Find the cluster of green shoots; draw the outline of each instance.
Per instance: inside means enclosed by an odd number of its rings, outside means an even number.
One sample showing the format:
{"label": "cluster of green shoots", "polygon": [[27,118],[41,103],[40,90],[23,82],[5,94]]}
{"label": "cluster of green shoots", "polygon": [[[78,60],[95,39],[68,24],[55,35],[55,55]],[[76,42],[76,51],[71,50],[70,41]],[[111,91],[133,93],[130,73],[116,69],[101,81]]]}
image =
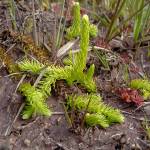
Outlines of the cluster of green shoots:
{"label": "cluster of green shoots", "polygon": [[[96,31],[94,25],[90,25],[89,19],[87,15],[85,15],[81,18],[79,13],[77,12],[80,11],[79,7],[79,3],[75,3],[73,9],[77,14],[74,15],[74,19],[73,24],[68,30],[68,37],[74,38],[78,36],[80,37],[80,51],[76,55],[70,54],[69,58],[70,62],[64,67],[56,66],[52,65],[48,66],[34,60],[30,61],[26,59],[19,63],[18,65],[21,71],[28,73],[36,74],[40,76],[42,73],[42,77],[36,86],[32,85],[29,83],[25,83],[21,85],[19,89],[26,98],[26,105],[23,111],[23,119],[27,119],[33,116],[38,114],[48,116],[52,114],[45,101],[51,94],[52,87],[54,87],[57,80],[64,80],[71,86],[76,83],[77,83],[84,87],[90,93],[96,93],[96,84],[93,78],[94,71],[95,67],[93,63],[87,70],[86,67],[86,63],[88,52],[89,40],[91,33],[91,27]],[[124,118],[118,109],[114,109],[104,104],[103,103],[100,96],[97,96],[97,94],[90,94],[88,95],[81,95],[69,96],[67,101],[68,107],[73,109],[74,105],[77,110],[84,110],[87,106],[87,112],[85,119],[86,123],[91,126],[95,125],[99,125],[103,127],[107,127],[111,124],[116,122],[120,123],[124,121]],[[75,15],[79,15],[76,18]],[[78,26],[78,28],[75,27]],[[89,102],[89,107],[88,105]]]}
{"label": "cluster of green shoots", "polygon": [[115,109],[103,103],[101,97],[99,95],[91,93],[92,94],[80,95],[76,95],[74,96],[72,95],[68,97],[67,103],[70,108],[73,108],[78,111],[85,111],[87,112],[85,116],[85,121],[87,125],[92,126],[98,125],[104,128],[108,127],[113,123],[122,123],[124,121],[124,117],[123,117],[118,109]]}
{"label": "cluster of green shoots", "polygon": [[[72,13],[73,18],[73,22],[71,27],[67,29],[67,38],[70,40],[79,36],[80,36],[81,32],[82,32],[81,25],[82,24],[81,21],[80,6],[78,2],[75,2],[73,6]],[[89,27],[89,35],[93,37],[96,37],[98,32],[98,31],[97,27],[93,24],[90,24]]]}
{"label": "cluster of green shoots", "polygon": [[147,100],[149,97],[150,99],[150,82],[148,80],[144,79],[135,79],[131,81],[130,86],[131,88],[139,90],[142,94],[144,99]]}

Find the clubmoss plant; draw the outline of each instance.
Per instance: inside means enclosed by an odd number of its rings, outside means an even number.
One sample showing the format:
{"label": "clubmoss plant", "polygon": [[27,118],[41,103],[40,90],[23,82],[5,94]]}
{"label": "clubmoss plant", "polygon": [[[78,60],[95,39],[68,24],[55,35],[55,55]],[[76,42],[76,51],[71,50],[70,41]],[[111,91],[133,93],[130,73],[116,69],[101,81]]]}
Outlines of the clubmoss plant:
{"label": "clubmoss plant", "polygon": [[75,38],[75,37],[79,36],[80,31],[81,17],[80,10],[80,6],[78,2],[74,2],[72,12],[73,17],[73,21],[72,26],[67,29],[67,38],[70,39]]}
{"label": "clubmoss plant", "polygon": [[[27,119],[33,115],[33,114],[37,114],[49,116],[51,115],[51,111],[50,111],[45,103],[45,99],[51,94],[51,88],[54,87],[57,80],[65,80],[71,87],[74,83],[78,83],[85,87],[87,91],[93,93],[91,94],[75,96],[69,96],[67,102],[68,106],[71,108],[75,107],[76,110],[84,111],[87,107],[87,112],[88,112],[85,116],[85,121],[89,126],[99,125],[104,128],[108,127],[111,123],[120,123],[124,121],[124,117],[121,114],[119,110],[111,108],[111,107],[106,105],[102,102],[101,97],[95,94],[96,90],[96,85],[93,79],[94,70],[95,68],[94,64],[91,65],[87,71],[86,67],[86,63],[87,59],[89,42],[90,32],[96,29],[96,27],[90,24],[88,16],[84,15],[81,20],[76,17],[80,17],[80,8],[78,3],[75,3],[73,8],[75,13],[77,13],[75,19],[79,21],[79,23],[73,22],[74,24],[68,31],[70,37],[75,37],[79,35],[80,37],[80,52],[74,55],[70,53],[70,55],[66,66],[64,67],[57,66],[51,65],[45,65],[37,61],[33,60],[30,61],[26,59],[18,64],[20,70],[27,73],[31,73],[36,74],[40,76],[42,70],[45,69],[42,78],[39,82],[35,87],[28,83],[21,85],[19,89],[23,94],[26,98],[26,104],[25,108],[23,112],[23,119]],[[89,106],[87,106],[89,102]],[[78,28],[75,27],[78,26]],[[93,33],[94,36],[94,32]]]}
{"label": "clubmoss plant", "polygon": [[24,59],[24,60],[18,63],[18,67],[19,67],[21,71],[32,72],[30,73],[36,74],[40,73],[41,69],[45,67],[44,66],[43,64],[38,62],[39,61],[31,60],[31,61],[27,59]]}
{"label": "clubmoss plant", "polygon": [[96,124],[101,126],[105,128],[106,127],[113,123],[122,123],[124,121],[124,117],[123,116],[118,109],[115,109],[109,106],[105,105],[102,101],[100,96],[95,94],[89,94],[85,95],[81,95],[69,96],[67,101],[69,102],[67,103],[70,108],[73,108],[79,111],[81,111],[86,110],[88,113],[86,117],[85,118],[85,122],[89,125],[96,125]]}
{"label": "clubmoss plant", "polygon": [[41,92],[29,83],[24,83],[26,84],[22,84],[19,89],[20,91],[21,92],[22,92],[25,97],[26,95],[26,103],[23,113],[23,117],[21,118],[26,119],[27,119],[31,117],[34,113],[35,115],[38,114],[44,115],[46,116],[50,116],[51,114],[51,112],[47,105],[46,105],[44,96],[43,95]]}
{"label": "clubmoss plant", "polygon": [[93,114],[87,113],[85,116],[85,123],[89,126],[94,126],[98,125],[102,127],[102,128],[106,128],[110,126],[109,125],[108,121],[105,116],[104,116],[100,114]]}
{"label": "clubmoss plant", "polygon": [[135,79],[131,81],[130,86],[132,88],[140,90],[140,91],[143,95],[143,97],[146,101],[149,97],[150,99],[150,82],[148,80],[144,79]]}
{"label": "clubmoss plant", "polygon": [[[87,51],[89,43],[89,34],[90,26],[89,19],[87,15],[84,15],[82,21],[81,29],[80,51],[75,57],[74,61],[71,64],[64,67],[54,66],[55,65],[47,66],[47,67],[41,63],[37,61],[33,60],[30,61],[26,59],[18,64],[19,67],[21,71],[24,71],[28,73],[39,74],[44,67],[46,70],[42,78],[36,88],[41,94],[43,97],[41,98],[45,99],[51,94],[51,90],[52,86],[55,86],[55,82],[58,80],[66,80],[69,85],[73,85],[75,83],[73,82],[79,83],[83,86],[89,91],[91,92],[95,92],[96,90],[96,85],[93,79],[94,69],[95,68],[92,64],[85,74],[84,71],[86,68]],[[27,101],[31,100],[33,101],[35,101],[29,97],[31,97],[32,96],[27,94],[31,94],[33,93],[28,93],[28,88],[32,88],[28,86],[29,87],[22,90],[22,87],[20,87],[20,91],[27,97]],[[29,106],[31,107],[28,107],[26,108],[31,108],[32,106],[30,106],[30,103],[26,104]],[[41,114],[46,115],[43,113],[38,113]],[[35,110],[36,109],[31,109],[33,110]],[[34,97],[34,96],[32,97],[33,99]],[[28,117],[23,117],[26,118]]]}
{"label": "clubmoss plant", "polygon": [[[86,74],[83,72],[86,67],[87,53],[88,55],[89,38],[90,26],[89,19],[87,15],[84,15],[82,19],[81,26],[81,33],[80,48],[80,52],[74,56],[74,59],[72,64],[70,65],[71,69],[71,78],[67,78],[69,79],[67,80],[70,85],[72,85],[74,81],[75,81],[86,87],[88,91],[96,91],[96,87],[95,83],[92,78],[93,78],[94,70],[94,65],[91,66],[87,72],[87,74]],[[71,61],[72,57],[72,55],[70,59]]]}

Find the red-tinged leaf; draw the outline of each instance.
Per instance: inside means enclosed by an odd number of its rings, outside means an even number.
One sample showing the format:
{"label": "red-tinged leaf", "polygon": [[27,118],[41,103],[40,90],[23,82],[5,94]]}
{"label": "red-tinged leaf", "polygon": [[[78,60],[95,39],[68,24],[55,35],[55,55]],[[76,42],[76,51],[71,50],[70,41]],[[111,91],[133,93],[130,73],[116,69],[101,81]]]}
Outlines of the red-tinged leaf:
{"label": "red-tinged leaf", "polygon": [[137,105],[138,106],[142,105],[144,101],[144,100],[137,90],[135,90],[128,88],[120,88],[116,90],[116,93],[120,96],[122,100],[128,103],[133,103]]}

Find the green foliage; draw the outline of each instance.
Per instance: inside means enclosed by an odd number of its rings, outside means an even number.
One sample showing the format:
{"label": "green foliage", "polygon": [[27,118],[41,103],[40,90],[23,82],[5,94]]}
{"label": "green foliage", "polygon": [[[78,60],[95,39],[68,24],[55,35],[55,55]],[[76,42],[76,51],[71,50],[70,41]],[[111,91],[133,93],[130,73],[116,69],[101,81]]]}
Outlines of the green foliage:
{"label": "green foliage", "polygon": [[96,90],[96,85],[94,80],[93,79],[94,72],[95,68],[95,66],[96,65],[92,64],[89,69],[88,69],[86,74],[83,74],[83,76],[80,76],[80,78],[79,83],[83,86],[90,92],[95,92]]}
{"label": "green foliage", "polygon": [[[55,82],[58,80],[66,80],[69,85],[71,85],[75,82],[79,83],[83,86],[89,91],[91,92],[95,92],[96,90],[96,85],[93,79],[93,77],[95,66],[93,65],[90,66],[89,70],[87,70],[87,73],[83,73],[86,68],[87,51],[89,43],[89,38],[90,26],[89,19],[87,15],[84,15],[81,24],[81,34],[80,49],[81,49],[79,53],[75,55],[74,59],[71,63],[71,60],[73,60],[73,54],[70,54],[69,63],[64,67],[55,66],[53,65],[49,66],[45,66],[42,64],[34,60],[30,61],[26,59],[18,64],[19,67],[21,71],[29,72],[35,74],[40,74],[41,70],[44,68],[46,69],[42,78],[39,82],[36,88],[28,85],[22,87],[20,91],[22,92],[24,96],[26,96],[27,100],[26,100],[28,104],[27,103],[26,110],[24,113],[23,118],[29,118],[32,114],[33,113],[37,113],[39,109],[39,113],[41,114],[47,115],[47,112],[43,113],[44,109],[36,107],[39,108],[36,110],[31,104],[35,105],[37,97],[42,100],[37,102],[41,104],[36,104],[38,105],[43,104],[39,102],[41,102],[45,99],[51,94],[51,90],[52,86],[55,86]],[[32,91],[32,93],[29,92]]]}
{"label": "green foliage", "polygon": [[81,74],[83,74],[83,70],[84,70],[86,66],[87,52],[88,47],[89,43],[89,23],[88,16],[85,15],[82,20],[82,28],[81,33],[80,48],[81,49],[79,53],[74,56],[74,60],[72,61],[74,61],[72,65],[72,70],[71,74],[72,78],[69,81],[70,84],[72,84],[75,80],[80,78]]}
{"label": "green foliage", "polygon": [[30,83],[25,83],[20,86],[19,91],[23,93],[24,96],[26,96],[26,104],[25,108],[23,112],[23,119],[27,119],[31,117],[33,113],[35,114],[46,115],[44,116],[49,116],[51,115],[51,111],[48,108],[48,107],[45,102],[45,99],[42,93],[37,89],[33,86],[30,85]]}
{"label": "green foliage", "polygon": [[40,81],[38,87],[45,96],[51,95],[50,94],[51,90],[51,86],[54,86],[56,81],[59,80],[68,80],[66,79],[70,78],[70,68],[68,67],[62,68],[64,67],[53,66],[49,66],[47,69],[46,73],[44,74],[44,78]]}
{"label": "green foliage", "polygon": [[[105,38],[108,42],[114,38],[119,35],[121,36],[125,29],[129,26],[132,28],[134,33],[133,34],[134,40],[136,43],[138,39],[139,41],[139,38],[147,36],[147,34],[149,30],[150,22],[149,23],[150,13],[150,2],[146,0],[121,0],[115,1],[117,0],[106,0],[104,1],[99,1],[100,4],[99,5],[102,13],[101,13],[97,15],[97,12],[95,12],[95,16],[101,21],[101,25],[105,26],[107,29],[107,33]],[[108,15],[111,14],[113,15]],[[142,35],[141,37],[139,36]]]}
{"label": "green foliage", "polygon": [[[23,119],[29,119],[33,114],[37,114],[49,116],[51,115],[51,111],[50,111],[45,103],[45,99],[51,94],[51,89],[55,84],[57,80],[66,80],[69,85],[76,83],[74,82],[79,83],[83,86],[90,92],[96,92],[96,85],[93,78],[94,71],[95,67],[93,63],[87,71],[86,69],[86,64],[88,52],[89,41],[90,31],[94,37],[97,29],[97,28],[89,23],[89,19],[87,15],[84,15],[80,23],[72,22],[76,25],[73,25],[68,31],[70,38],[80,35],[80,49],[79,53],[75,54],[70,53],[68,60],[66,62],[67,65],[65,67],[61,67],[52,65],[50,66],[46,66],[34,60],[30,61],[26,59],[18,64],[20,70],[31,73],[40,75],[41,70],[45,68],[45,71],[42,78],[39,82],[35,87],[28,83],[21,85],[19,89],[23,94],[26,98],[26,105],[23,112]],[[98,125],[102,126],[104,128],[108,127],[111,123],[120,123],[124,121],[124,117],[121,115],[120,111],[104,104],[101,99],[101,97],[95,94],[86,95],[76,96],[69,96],[67,103],[70,108],[74,108],[80,111],[88,109],[87,110],[88,113],[85,116],[85,120],[86,124],[91,126]],[[78,13],[75,19],[80,16],[79,12],[80,11],[79,4],[75,3],[74,9],[74,12],[78,11]],[[74,27],[79,25],[78,29]],[[76,33],[76,29],[79,31]]]}
{"label": "green foliage", "polygon": [[98,125],[104,128],[110,127],[109,126],[109,124],[105,116],[104,116],[100,114],[91,114],[87,113],[85,117],[85,120],[86,124],[90,126],[94,126]]}
{"label": "green foliage", "polygon": [[[142,11],[135,16],[134,31],[134,40],[137,41],[139,36],[139,34],[142,28],[142,23],[143,11]],[[135,0],[135,5],[138,7],[135,7],[137,10],[142,8],[144,5],[144,0]]]}
{"label": "green foliage", "polygon": [[[73,63],[70,63],[71,71],[70,79],[69,77],[67,80],[67,82],[71,85],[76,81],[78,83],[82,83],[80,84],[87,88],[88,91],[93,91],[93,93],[96,89],[96,86],[94,81],[93,80],[91,76],[93,76],[95,66],[93,64],[88,71],[88,73],[86,74],[83,72],[86,67],[86,61],[88,52],[89,40],[90,25],[89,20],[87,15],[84,15],[81,24],[81,32],[80,49],[81,49],[79,53],[74,56],[74,58]],[[73,54],[71,55],[70,53],[70,58],[68,60],[68,62],[70,62],[69,60],[72,60],[73,58]]]}
{"label": "green foliage", "polygon": [[[23,94],[26,98],[26,105],[23,112],[23,119],[29,119],[33,114],[37,114],[49,116],[51,115],[51,111],[50,111],[45,103],[45,99],[51,94],[51,89],[55,84],[57,80],[66,80],[69,85],[76,83],[74,82],[79,83],[83,86],[90,92],[96,92],[96,85],[93,78],[94,71],[95,67],[93,63],[87,71],[86,69],[86,64],[88,52],[89,40],[90,32],[95,37],[97,30],[97,28],[89,23],[89,19],[87,15],[84,15],[82,19],[78,23],[74,21],[72,27],[68,31],[69,37],[73,38],[79,35],[80,37],[80,49],[79,53],[75,54],[75,55],[71,53],[66,63],[67,64],[65,67],[61,67],[52,65],[50,66],[46,66],[40,63],[33,60],[31,61],[27,60],[27,59],[19,63],[18,65],[21,71],[27,72],[40,75],[41,70],[45,68],[45,71],[42,78],[39,82],[35,87],[28,83],[21,85],[19,89]],[[74,106],[76,110],[82,111],[87,109],[87,113],[85,116],[85,120],[86,124],[91,126],[98,125],[102,126],[104,129],[113,123],[122,123],[124,120],[124,118],[120,112],[120,111],[104,104],[101,99],[101,97],[95,94],[86,95],[76,96],[69,96],[67,103],[70,108],[74,108]],[[75,19],[80,16],[79,10],[80,12],[79,4],[75,2],[74,12],[77,13]],[[80,28],[75,28],[76,25]]]}
{"label": "green foliage", "polygon": [[[94,80],[92,79],[94,78],[90,78],[85,74],[82,75],[84,76],[80,76],[79,83],[84,87],[88,90],[86,91],[92,92],[96,92],[96,85]],[[91,71],[93,70],[88,70]]]}
{"label": "green foliage", "polygon": [[150,82],[148,80],[144,79],[135,79],[131,81],[130,86],[132,88],[137,89],[141,91],[145,100],[149,98],[150,98]]}
{"label": "green foliage", "polygon": [[31,60],[31,61],[27,59],[24,59],[24,60],[18,63],[18,66],[22,72],[23,71],[30,72],[34,74],[39,74],[41,70],[44,66],[43,64],[38,62],[39,61]]}
{"label": "green foliage", "polygon": [[[134,35],[134,40],[136,43],[139,38],[140,33],[141,34],[143,38],[146,34],[147,30],[149,27],[150,10],[150,4],[148,4],[145,0],[127,0],[126,4],[128,11],[129,9],[128,14],[128,16],[132,16],[130,15],[135,14],[133,19],[134,21],[133,32],[134,30],[133,37]],[[145,4],[147,3],[147,5]],[[142,11],[139,11],[140,10]]]}
{"label": "green foliage", "polygon": [[78,36],[79,36],[80,31],[81,17],[80,10],[80,6],[78,2],[75,2],[73,6],[72,14],[73,16],[73,22],[71,27],[67,29],[67,38],[70,39],[74,38]]}
{"label": "green foliage", "polygon": [[[120,111],[104,104],[102,101],[100,96],[95,94],[89,94],[85,95],[81,95],[77,96],[78,95],[73,96],[69,96],[68,99],[68,103],[67,103],[70,108],[73,108],[80,111],[86,110],[89,113],[88,116],[86,116],[87,121],[85,122],[89,125],[96,125],[94,124],[101,125],[103,127],[108,127],[110,124],[115,123],[122,123],[124,121],[124,117],[123,116],[120,112]],[[91,115],[91,119],[90,117]]]}
{"label": "green foliage", "polygon": [[98,33],[98,29],[97,26],[93,25],[95,24],[90,24],[90,36],[92,37],[96,37]]}
{"label": "green foliage", "polygon": [[119,29],[117,27],[116,29],[117,23],[117,22],[119,18],[120,17],[123,10],[125,6],[126,0],[119,0],[118,2],[117,0],[117,4],[115,1],[111,1],[115,3],[113,3],[113,8],[116,3],[115,10],[114,14],[112,18],[109,26],[108,29],[106,36],[106,40],[109,40],[107,41],[111,40],[112,36],[113,36],[113,32]]}
{"label": "green foliage", "polygon": [[73,65],[74,56],[75,54],[73,56],[72,51],[70,51],[69,54],[69,56],[63,59],[63,61],[64,65],[69,66]]}
{"label": "green foliage", "polygon": [[[80,35],[82,31],[82,27],[83,23],[80,23],[83,21],[81,21],[80,6],[78,2],[75,2],[73,6],[73,12],[72,10],[73,19],[72,26],[67,29],[67,38],[70,40],[79,36],[80,36]],[[96,37],[98,32],[98,30],[96,26],[92,24],[90,24],[89,27],[89,35],[92,37]]]}
{"label": "green foliage", "polygon": [[143,13],[142,20],[142,24],[141,27],[142,25],[141,29],[142,37],[146,37],[144,36],[149,32],[150,28],[150,2],[149,5],[146,6],[143,11],[145,11]]}

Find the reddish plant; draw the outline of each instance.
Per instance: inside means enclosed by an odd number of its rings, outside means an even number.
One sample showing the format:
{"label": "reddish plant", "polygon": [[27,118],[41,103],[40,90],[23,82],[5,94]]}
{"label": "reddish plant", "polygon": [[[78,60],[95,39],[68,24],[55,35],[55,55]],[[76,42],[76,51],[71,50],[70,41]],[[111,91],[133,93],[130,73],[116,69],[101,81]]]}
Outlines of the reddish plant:
{"label": "reddish plant", "polygon": [[117,95],[118,93],[122,100],[123,100],[128,103],[133,103],[138,106],[142,105],[144,101],[144,100],[137,90],[132,89],[128,88],[118,88],[117,91],[116,89]]}

